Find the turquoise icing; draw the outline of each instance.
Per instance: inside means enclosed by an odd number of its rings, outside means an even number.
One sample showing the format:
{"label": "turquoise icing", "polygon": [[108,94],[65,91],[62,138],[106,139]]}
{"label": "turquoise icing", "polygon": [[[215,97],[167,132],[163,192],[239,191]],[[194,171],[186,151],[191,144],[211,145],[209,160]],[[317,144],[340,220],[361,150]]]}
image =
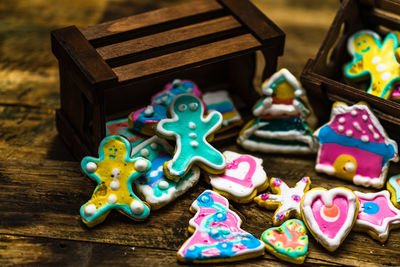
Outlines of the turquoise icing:
{"label": "turquoise icing", "polygon": [[[130,197],[140,202],[144,206],[144,211],[140,214],[134,214],[131,209],[129,205],[113,204],[106,203],[102,207],[98,208],[94,214],[90,216],[86,216],[84,210],[86,204],[82,205],[80,209],[80,213],[82,217],[85,221],[90,222],[95,221],[99,217],[108,212],[112,209],[117,209],[121,210],[126,214],[134,218],[139,219],[143,219],[147,217],[150,212],[150,208],[146,205],[137,197],[133,191],[132,186],[132,182],[137,179],[145,173],[141,172],[133,172],[129,178],[128,178],[126,186],[127,186],[130,194]],[[131,143],[125,138],[120,136],[113,135],[106,137],[102,140],[99,149],[99,158],[96,158],[88,156],[84,157],[81,162],[81,168],[84,173],[99,184],[96,186],[95,193],[103,182],[96,172],[90,173],[86,170],[86,165],[90,162],[98,163],[105,160],[104,146],[108,141],[112,139],[116,139],[123,142],[125,146],[127,152],[124,158],[125,162],[136,162],[138,159],[147,161],[148,166],[146,172],[151,168],[151,162],[145,158],[139,157],[132,157],[129,155],[132,148]]]}
{"label": "turquoise icing", "polygon": [[[147,185],[151,187],[153,191],[154,197],[160,198],[163,194],[167,194],[171,188],[177,188],[181,184],[185,182],[191,178],[194,172],[190,171],[183,177],[177,182],[166,178],[162,169],[163,164],[168,161],[172,158],[171,154],[165,149],[163,145],[155,142],[157,144],[157,148],[155,149],[152,148],[150,143],[145,146],[140,148],[139,151],[133,156],[140,156],[141,149],[146,149],[150,153],[147,157],[152,163],[151,169],[143,176],[138,179],[139,184],[143,185]],[[167,188],[161,189],[158,185],[163,181],[167,181],[169,185]],[[157,174],[152,176],[155,172]]]}
{"label": "turquoise icing", "polygon": [[391,185],[395,192],[396,202],[400,203],[400,185],[397,181],[399,178],[400,180],[400,174],[395,176],[394,176],[390,178],[388,182],[389,182],[390,186]]}
{"label": "turquoise icing", "polygon": [[161,120],[157,127],[157,131],[163,135],[176,136],[177,148],[172,163],[168,165],[168,170],[172,175],[179,176],[185,173],[191,164],[195,161],[200,162],[214,169],[224,169],[226,164],[224,156],[206,141],[206,137],[213,133],[221,124],[222,120],[222,116],[218,111],[213,111],[203,120],[204,108],[199,98],[188,94],[184,94],[175,98],[171,103],[169,108],[172,115],[172,119]]}
{"label": "turquoise icing", "polygon": [[383,166],[391,159],[392,159],[395,154],[395,149],[392,144],[377,143],[371,142],[364,142],[361,140],[336,133],[329,125],[324,125],[320,130],[318,136],[321,145],[325,143],[334,143],[349,147],[354,147],[379,155],[383,157],[382,166]]}
{"label": "turquoise icing", "polygon": [[311,130],[309,128],[305,122],[300,118],[296,116],[292,116],[294,117],[283,117],[279,118],[263,119],[258,118],[256,119],[256,123],[268,123],[264,126],[260,127],[260,130],[272,131],[284,131],[297,130],[295,131],[306,133],[311,136],[312,134]]}
{"label": "turquoise icing", "polygon": [[270,138],[265,138],[254,135],[253,135],[248,138],[248,139],[256,142],[263,143],[267,143],[284,146],[298,146],[309,147],[309,144],[307,143],[295,140],[276,139]]}
{"label": "turquoise icing", "polygon": [[278,85],[280,83],[286,81],[285,77],[281,77],[279,78],[272,84],[271,84],[270,88],[273,89],[275,89]]}

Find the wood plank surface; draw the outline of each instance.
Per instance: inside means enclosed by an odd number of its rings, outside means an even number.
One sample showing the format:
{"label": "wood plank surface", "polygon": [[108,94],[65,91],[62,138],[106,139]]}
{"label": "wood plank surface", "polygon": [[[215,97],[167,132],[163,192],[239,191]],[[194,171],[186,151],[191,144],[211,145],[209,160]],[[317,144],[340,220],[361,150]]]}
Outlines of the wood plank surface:
{"label": "wood plank surface", "polygon": [[119,81],[121,82],[141,77],[145,77],[151,75],[163,73],[164,71],[176,70],[183,67],[188,67],[197,62],[203,62],[205,63],[212,60],[217,57],[220,59],[226,56],[240,52],[242,53],[260,46],[260,43],[250,34],[245,34],[239,36],[219,41],[209,44],[207,44],[165,55],[129,64],[114,68],[113,69],[117,76]]}
{"label": "wood plank surface", "polygon": [[222,9],[222,6],[215,1],[203,0],[196,0],[196,9],[192,8],[192,3],[187,3],[181,4],[178,10],[173,9],[174,12],[170,12],[173,10],[170,7],[149,12],[104,23],[95,27],[91,26],[81,29],[81,31],[88,40],[93,40],[126,31],[131,31],[140,28],[146,27],[150,25],[165,23],[166,22],[184,18],[205,13]]}
{"label": "wood plank surface", "polygon": [[[32,265],[36,266],[81,265],[87,266],[98,265],[153,266],[158,265],[183,266],[176,261],[176,251],[189,235],[187,228],[189,219],[193,216],[188,209],[193,200],[205,189],[211,187],[202,179],[198,185],[176,201],[161,210],[152,212],[147,221],[135,222],[116,212],[112,212],[104,223],[93,229],[88,228],[80,221],[79,207],[90,198],[95,184],[81,173],[79,166],[57,134],[54,121],[55,109],[59,107],[58,65],[50,50],[50,30],[73,25],[83,27],[187,1],[180,0],[163,1],[143,0],[68,0],[50,6],[46,0],[3,0],[0,5],[0,266]],[[315,56],[339,4],[338,0],[281,0],[252,0],[254,4],[259,8],[286,33],[285,55],[279,61],[279,67],[288,67],[294,74],[299,75],[307,59]],[[305,265],[322,266],[348,265],[353,266],[400,266],[400,230],[393,230],[387,242],[383,245],[373,240],[365,233],[351,232],[339,249],[333,253],[328,252],[311,237],[309,252]],[[292,187],[301,176],[308,175],[312,180],[312,187],[322,186],[326,188],[341,186],[365,192],[373,192],[377,190],[357,187],[349,183],[314,172],[315,156],[277,155],[254,154],[264,159],[264,165],[269,177],[281,177]],[[261,209],[253,203],[246,205],[233,204],[233,208],[245,218],[242,228],[259,237],[263,231],[271,226],[273,212]],[[224,266],[288,266],[267,252],[263,257],[232,264],[220,264]],[[101,31],[89,34],[94,39],[114,34],[126,29],[126,20],[122,20],[106,23]],[[168,14],[174,20],[201,12],[220,10],[222,5],[209,6],[205,1],[201,1],[199,11],[185,9],[179,14]],[[146,14],[136,28],[158,19],[160,24],[165,23],[157,13]],[[391,164],[389,176],[400,173],[400,164]],[[218,148],[246,152],[234,145],[226,145]],[[385,5],[394,1],[383,1]]]}
{"label": "wood plank surface", "polygon": [[241,26],[239,22],[231,16],[225,16],[223,17],[178,28],[134,39],[102,47],[97,48],[97,52],[101,55],[104,60],[108,60],[114,58],[137,53],[147,50],[174,44],[184,41],[187,41],[192,39],[206,36],[215,33],[219,33],[237,28]]}

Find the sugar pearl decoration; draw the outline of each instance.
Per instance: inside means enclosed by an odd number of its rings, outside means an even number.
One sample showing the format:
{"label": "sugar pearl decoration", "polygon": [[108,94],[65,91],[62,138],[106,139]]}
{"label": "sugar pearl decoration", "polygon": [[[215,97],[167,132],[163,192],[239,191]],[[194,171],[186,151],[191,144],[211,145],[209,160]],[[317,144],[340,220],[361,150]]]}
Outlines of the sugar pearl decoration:
{"label": "sugar pearl decoration", "polygon": [[338,131],[341,132],[345,131],[344,130],[344,127],[341,125],[338,126]]}
{"label": "sugar pearl decoration", "polygon": [[346,171],[351,173],[355,171],[355,165],[353,163],[349,162],[345,164],[345,169]]}
{"label": "sugar pearl decoration", "polygon": [[351,114],[354,118],[357,114],[357,111],[356,110],[352,110],[351,113]]}
{"label": "sugar pearl decoration", "polygon": [[117,199],[116,195],[112,194],[110,194],[108,198],[108,202],[111,204],[112,204],[116,203]]}
{"label": "sugar pearl decoration", "polygon": [[159,188],[163,190],[167,189],[169,187],[169,183],[166,181],[161,181],[158,185]]}
{"label": "sugar pearl decoration", "polygon": [[120,170],[118,168],[114,168],[111,173],[113,174],[111,176],[115,178],[118,178],[120,175]]}
{"label": "sugar pearl decoration", "polygon": [[189,128],[193,130],[197,128],[196,127],[195,123],[191,122],[189,124]]}
{"label": "sugar pearl decoration", "polygon": [[192,141],[191,140],[190,145],[194,148],[198,147],[198,145],[199,145],[197,141]]}
{"label": "sugar pearl decoration", "polygon": [[347,136],[352,136],[353,132],[352,130],[347,130],[346,133]]}
{"label": "sugar pearl decoration", "polygon": [[197,136],[195,133],[191,133],[189,134],[190,138],[194,139],[198,137]]}
{"label": "sugar pearl decoration", "polygon": [[140,160],[142,159],[138,160],[135,164],[135,169],[140,172],[142,172],[146,170],[148,165],[147,166],[147,162],[144,160]]}
{"label": "sugar pearl decoration", "polygon": [[158,145],[157,143],[153,143],[149,146],[154,150],[157,149]]}
{"label": "sugar pearl decoration", "polygon": [[110,184],[110,188],[114,191],[118,190],[120,186],[119,182],[116,180],[114,182],[113,180]]}
{"label": "sugar pearl decoration", "polygon": [[97,210],[95,205],[94,204],[91,204],[87,205],[84,209],[84,214],[87,216],[93,216],[91,215],[95,214],[96,210]]}
{"label": "sugar pearl decoration", "polygon": [[369,137],[367,135],[363,135],[361,138],[362,141],[364,142],[368,142],[369,141]]}
{"label": "sugar pearl decoration", "polygon": [[342,118],[339,118],[339,123],[344,124],[346,120],[344,117],[340,117]]}
{"label": "sugar pearl decoration", "polygon": [[86,170],[90,173],[92,173],[96,171],[97,170],[97,166],[96,163],[92,162],[88,162],[86,165]]}
{"label": "sugar pearl decoration", "polygon": [[368,116],[364,114],[362,117],[363,121],[367,121],[368,120]]}
{"label": "sugar pearl decoration", "polygon": [[144,207],[142,203],[136,200],[132,201],[130,206],[131,210],[133,213],[138,215],[139,214],[143,213],[144,209]]}

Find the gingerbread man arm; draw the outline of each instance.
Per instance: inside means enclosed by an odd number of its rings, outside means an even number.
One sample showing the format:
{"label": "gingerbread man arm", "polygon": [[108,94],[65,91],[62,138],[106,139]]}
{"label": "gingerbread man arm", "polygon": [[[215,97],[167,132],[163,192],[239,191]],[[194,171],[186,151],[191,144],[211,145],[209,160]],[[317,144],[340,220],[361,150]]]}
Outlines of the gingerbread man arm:
{"label": "gingerbread man arm", "polygon": [[204,121],[206,126],[211,129],[214,127],[214,129],[219,127],[220,126],[222,121],[222,117],[221,113],[214,111],[212,112],[210,112],[207,117],[206,117]]}
{"label": "gingerbread man arm", "polygon": [[387,35],[385,39],[381,49],[382,49],[382,53],[386,54],[387,53],[392,53],[395,51],[399,44],[398,40],[395,34],[393,33],[391,33]]}
{"label": "gingerbread man arm", "polygon": [[363,61],[361,57],[361,56],[356,55],[353,61],[349,62],[345,67],[345,72],[347,76],[351,78],[355,78],[361,76],[365,74],[367,74],[368,71],[364,68]]}
{"label": "gingerbread man arm", "polygon": [[179,122],[175,120],[171,119],[164,119],[159,122],[157,126],[157,131],[163,135],[167,136],[171,136],[176,135],[177,128],[178,130],[179,128]]}

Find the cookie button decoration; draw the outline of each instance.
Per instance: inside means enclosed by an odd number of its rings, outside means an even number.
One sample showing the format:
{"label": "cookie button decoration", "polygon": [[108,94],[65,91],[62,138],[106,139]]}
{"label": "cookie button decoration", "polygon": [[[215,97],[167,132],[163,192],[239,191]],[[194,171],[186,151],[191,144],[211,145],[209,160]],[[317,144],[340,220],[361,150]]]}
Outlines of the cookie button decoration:
{"label": "cookie button decoration", "polygon": [[171,202],[181,195],[183,194],[198,182],[200,175],[200,170],[197,166],[193,166],[187,174],[178,181],[169,180],[165,177],[163,169],[163,164],[172,159],[173,149],[165,140],[157,136],[153,136],[135,147],[132,152],[133,157],[146,156],[152,163],[151,169],[144,175],[134,181],[135,188],[139,194],[143,196],[146,201],[151,205],[152,209],[158,209]]}
{"label": "cookie button decoration", "polygon": [[400,209],[400,174],[394,176],[389,179],[387,184],[387,188],[391,194],[391,200],[394,205],[398,208]]}
{"label": "cookie button decoration", "polygon": [[262,233],[261,239],[265,244],[267,250],[277,257],[283,260],[293,263],[298,264],[302,264],[305,260],[308,249],[308,237],[305,225],[302,221],[295,219],[291,219],[283,223],[281,227],[276,227],[270,228]]}
{"label": "cookie button decoration", "polygon": [[81,167],[85,174],[97,182],[98,184],[90,200],[81,207],[80,211],[83,222],[90,227],[92,227],[104,221],[108,214],[112,209],[116,209],[131,218],[137,220],[145,219],[149,214],[150,208],[135,195],[132,189],[132,182],[147,172],[151,167],[151,162],[143,157],[130,157],[131,145],[129,141],[122,136],[109,136],[103,139],[100,145],[99,152],[99,158],[87,157],[83,158],[81,162]]}
{"label": "cookie button decoration", "polygon": [[339,187],[329,190],[321,188],[316,188],[307,192],[302,199],[300,204],[302,217],[308,228],[315,238],[329,251],[335,251],[340,245],[346,237],[352,228],[357,217],[359,207],[359,203],[355,194],[349,189]]}
{"label": "cookie button decoration", "polygon": [[397,144],[394,140],[390,139],[381,125],[366,103],[361,102],[352,106],[348,106],[340,101],[333,104],[331,118],[329,122],[317,130],[314,134],[319,139],[320,145],[317,158],[316,170],[331,175],[348,180],[352,180],[355,184],[367,187],[371,186],[376,188],[380,188],[384,185],[390,161],[398,161],[398,149]]}
{"label": "cookie button decoration", "polygon": [[215,191],[236,202],[245,203],[252,201],[257,192],[265,190],[268,186],[268,182],[267,175],[264,170],[262,164],[263,160],[249,155],[240,154],[230,151],[225,151],[223,154],[227,161],[226,170],[224,174],[216,175],[210,175],[209,177],[210,183]]}
{"label": "cookie button decoration", "polygon": [[205,263],[227,261],[236,261],[263,255],[264,253],[264,244],[259,240],[249,233],[240,228],[241,223],[241,219],[236,213],[229,209],[229,203],[227,199],[215,192],[210,190],[206,190],[191,204],[191,211],[196,212],[195,216],[189,221],[189,229],[193,234],[182,246],[177,253],[178,260],[184,262]]}
{"label": "cookie button decoration", "polygon": [[301,218],[300,203],[302,196],[310,189],[311,179],[308,177],[303,177],[297,182],[295,187],[293,188],[288,187],[286,183],[279,178],[271,178],[270,185],[272,191],[277,194],[272,194],[264,193],[253,199],[258,205],[267,209],[274,209],[276,210],[273,217],[273,224],[274,226],[282,224],[283,222],[292,217]]}
{"label": "cookie button decoration", "polygon": [[393,206],[390,200],[390,196],[389,191],[385,190],[375,193],[364,193],[356,191],[354,192],[358,198],[360,207],[355,225],[355,229],[362,231],[366,231],[371,237],[383,243],[388,239],[389,233],[391,229],[400,227],[400,210]]}
{"label": "cookie button decoration", "polygon": [[349,39],[347,44],[348,52],[353,56],[353,60],[345,66],[344,71],[345,77],[358,81],[370,79],[370,84],[367,92],[373,95],[387,99],[390,97],[395,84],[399,83],[400,79],[400,64],[396,61],[395,52],[399,45],[398,39],[394,33],[390,33],[387,35],[382,44],[381,38],[377,33],[369,30],[361,30],[352,35]]}
{"label": "cookie button decoration", "polygon": [[176,149],[173,159],[164,164],[164,172],[169,179],[178,180],[187,173],[193,164],[197,164],[201,168],[210,173],[215,174],[223,173],[225,171],[226,163],[224,156],[207,142],[214,132],[220,127],[222,120],[222,115],[216,111],[212,111],[204,118],[204,108],[202,103],[199,98],[189,94],[183,94],[173,99],[168,108],[172,118],[161,120],[157,126],[157,132],[161,135],[167,138],[176,138]]}
{"label": "cookie button decoration", "polygon": [[247,123],[241,131],[237,140],[238,144],[251,151],[256,151],[276,153],[315,153],[317,149],[317,142],[312,135],[312,130],[306,122],[309,111],[300,97],[304,95],[304,90],[298,80],[286,69],[283,69],[273,74],[269,79],[265,81],[262,87],[263,98],[257,102],[253,108],[253,113],[256,118]]}

